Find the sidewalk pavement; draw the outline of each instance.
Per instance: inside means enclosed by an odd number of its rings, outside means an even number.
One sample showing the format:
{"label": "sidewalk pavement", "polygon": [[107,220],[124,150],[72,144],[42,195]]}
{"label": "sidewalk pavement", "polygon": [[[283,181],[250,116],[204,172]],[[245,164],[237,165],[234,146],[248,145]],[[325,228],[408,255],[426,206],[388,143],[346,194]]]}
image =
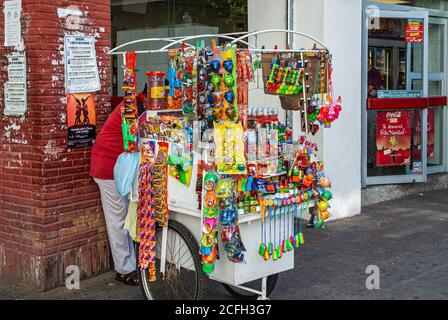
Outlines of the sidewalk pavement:
{"label": "sidewalk pavement", "polygon": [[[448,189],[377,204],[363,208],[362,215],[327,223],[326,230],[306,229],[305,234],[306,244],[295,252],[295,269],[281,274],[271,299],[448,299]],[[33,292],[27,289],[0,284],[0,299],[144,299],[138,287],[130,287],[115,281],[113,271],[81,282],[81,289],[70,291],[64,288],[59,288],[43,293]],[[380,290],[370,290],[366,289],[366,268],[370,265],[377,265],[380,271]],[[208,281],[209,299],[227,299],[231,298],[217,282]]]}

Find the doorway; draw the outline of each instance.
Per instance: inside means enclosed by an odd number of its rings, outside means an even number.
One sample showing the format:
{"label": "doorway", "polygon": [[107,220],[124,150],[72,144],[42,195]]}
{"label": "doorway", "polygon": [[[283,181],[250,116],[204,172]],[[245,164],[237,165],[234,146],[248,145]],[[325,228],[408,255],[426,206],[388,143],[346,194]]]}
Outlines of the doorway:
{"label": "doorway", "polygon": [[[364,28],[363,67],[363,104],[362,121],[363,127],[362,182],[363,186],[372,185],[421,182],[426,182],[428,174],[446,171],[447,146],[446,137],[446,82],[446,69],[447,19],[429,17],[429,11],[395,5],[382,5],[365,2],[366,24]],[[369,4],[378,10],[372,20]]]}

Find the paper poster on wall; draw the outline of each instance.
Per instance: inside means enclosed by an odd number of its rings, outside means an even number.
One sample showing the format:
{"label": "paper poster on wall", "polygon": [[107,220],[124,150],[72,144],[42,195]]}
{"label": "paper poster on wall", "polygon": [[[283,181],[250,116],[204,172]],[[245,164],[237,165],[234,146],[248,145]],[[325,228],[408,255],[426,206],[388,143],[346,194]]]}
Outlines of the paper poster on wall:
{"label": "paper poster on wall", "polygon": [[411,156],[411,114],[407,111],[381,111],[377,113],[377,121],[376,144],[377,148],[376,155],[376,166],[400,166],[410,164]]}
{"label": "paper poster on wall", "polygon": [[21,30],[21,13],[22,9],[21,4],[21,0],[10,0],[4,2],[4,10],[3,8],[4,16],[4,46],[17,46],[22,43]]}
{"label": "paper poster on wall", "polygon": [[406,42],[409,43],[419,43],[423,41],[423,26],[421,22],[417,22],[413,21],[407,24],[406,29]]}
{"label": "paper poster on wall", "polygon": [[[434,159],[435,153],[435,114],[433,109],[428,109],[427,124],[427,159],[430,160]],[[421,125],[421,115],[420,111],[415,111],[414,123],[413,142],[414,146],[413,151],[413,160],[421,160],[421,137],[422,139],[421,130],[422,126]]]}
{"label": "paper poster on wall", "polygon": [[67,146],[70,148],[87,147],[92,145],[95,139],[96,133],[95,97],[94,93],[79,93],[75,94],[67,94],[67,110],[68,132]]}
{"label": "paper poster on wall", "polygon": [[64,39],[65,61],[65,81],[66,93],[77,93],[94,92],[100,90],[100,82],[98,70],[95,46],[95,38],[91,36],[65,36]]}
{"label": "paper poster on wall", "polygon": [[26,112],[27,106],[27,88],[26,65],[26,56],[22,53],[14,53],[8,56],[8,67],[7,65],[8,80],[4,84],[4,95],[5,103],[4,114],[10,116],[22,116]]}

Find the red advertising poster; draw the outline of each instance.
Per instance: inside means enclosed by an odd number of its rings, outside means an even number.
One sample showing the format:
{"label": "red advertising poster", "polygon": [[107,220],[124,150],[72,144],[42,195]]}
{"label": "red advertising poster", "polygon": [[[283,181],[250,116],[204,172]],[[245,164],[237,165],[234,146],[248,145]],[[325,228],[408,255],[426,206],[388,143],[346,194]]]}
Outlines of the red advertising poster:
{"label": "red advertising poster", "polygon": [[423,26],[421,22],[409,22],[407,26],[406,27],[406,42],[409,43],[419,43],[423,41]]}
{"label": "red advertising poster", "polygon": [[[415,147],[413,149],[413,159],[418,161],[421,160],[421,115],[420,111],[415,111],[414,124],[413,143]],[[427,127],[427,159],[429,160],[434,158],[434,143],[435,123],[434,110],[429,108],[428,112]]]}
{"label": "red advertising poster", "polygon": [[96,130],[95,101],[95,97],[93,93],[73,93],[71,94],[67,94],[67,113],[68,135],[67,144],[68,148],[74,148],[91,146],[95,140]]}
{"label": "red advertising poster", "polygon": [[376,157],[376,166],[398,166],[410,164],[411,156],[411,114],[407,111],[381,111],[377,113],[377,121],[376,144],[377,148]]}

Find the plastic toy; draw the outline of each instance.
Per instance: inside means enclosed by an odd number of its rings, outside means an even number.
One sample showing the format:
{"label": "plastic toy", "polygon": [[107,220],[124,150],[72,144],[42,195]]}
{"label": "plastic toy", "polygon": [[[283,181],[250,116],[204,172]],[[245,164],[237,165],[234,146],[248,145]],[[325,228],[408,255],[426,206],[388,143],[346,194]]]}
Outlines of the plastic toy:
{"label": "plastic toy", "polygon": [[202,207],[202,238],[201,242],[202,266],[203,272],[210,273],[214,271],[214,266],[217,255],[217,242],[216,238],[217,234],[217,229],[218,207],[217,209],[218,199],[216,195],[217,183],[217,177],[215,173],[211,171],[207,172],[203,178],[203,186],[206,193],[204,197],[204,203]]}

